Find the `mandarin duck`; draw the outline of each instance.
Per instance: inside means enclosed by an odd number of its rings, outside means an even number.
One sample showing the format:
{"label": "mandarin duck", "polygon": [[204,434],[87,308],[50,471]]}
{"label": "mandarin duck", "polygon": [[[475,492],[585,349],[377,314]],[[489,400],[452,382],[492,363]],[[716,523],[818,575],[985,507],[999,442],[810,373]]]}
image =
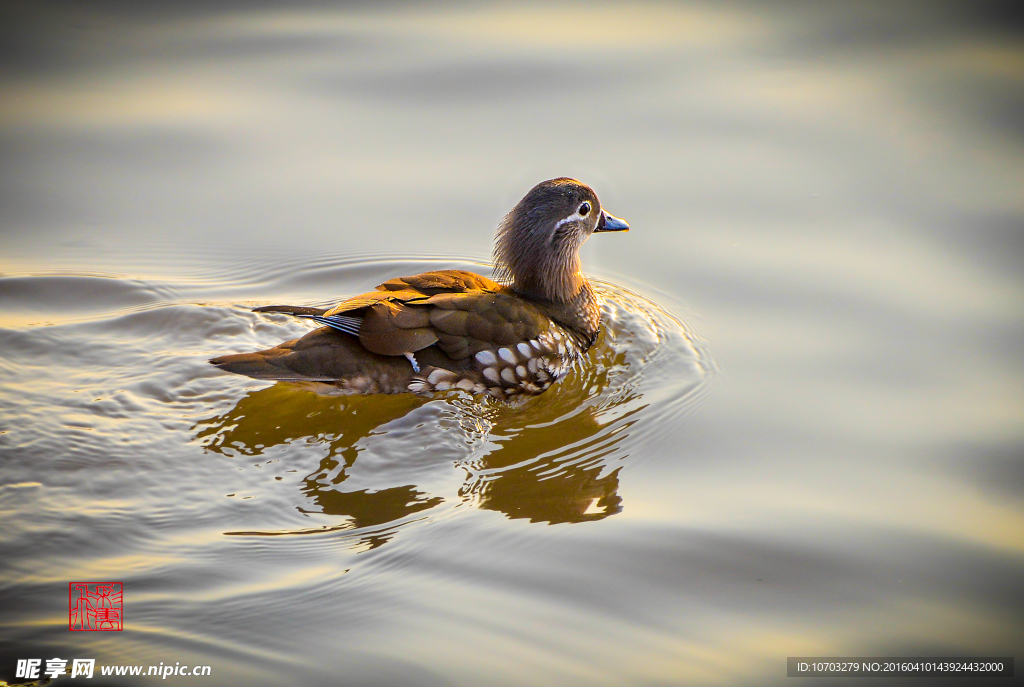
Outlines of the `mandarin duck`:
{"label": "mandarin duck", "polygon": [[506,399],[541,393],[563,377],[597,340],[600,324],[600,306],[594,290],[582,272],[578,250],[593,232],[628,231],[628,224],[603,210],[593,189],[571,178],[557,178],[537,184],[498,225],[493,256],[495,281],[464,270],[441,270],[388,280],[372,291],[349,299],[330,309],[275,305],[256,308],[254,312],[277,312],[307,318],[323,326],[302,337],[262,351],[217,357],[209,361],[222,370],[268,380],[332,382],[344,393],[429,393],[454,389]]}

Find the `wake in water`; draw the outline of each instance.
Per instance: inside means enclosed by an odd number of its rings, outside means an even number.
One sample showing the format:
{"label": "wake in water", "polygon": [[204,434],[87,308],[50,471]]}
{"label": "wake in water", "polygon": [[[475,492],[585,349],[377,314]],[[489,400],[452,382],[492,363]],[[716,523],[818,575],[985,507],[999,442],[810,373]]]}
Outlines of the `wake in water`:
{"label": "wake in water", "polygon": [[[309,511],[346,517],[342,524],[285,531],[239,532],[235,534],[279,534],[350,530],[380,543],[379,528],[403,519],[419,520],[426,509],[436,518],[451,508],[473,506],[539,522],[576,522],[599,519],[620,511],[619,472],[637,440],[626,441],[639,427],[646,438],[656,441],[661,427],[670,427],[702,396],[714,368],[705,350],[677,319],[637,294],[609,283],[596,285],[602,301],[602,333],[594,347],[550,393],[512,403],[477,397],[458,389],[437,393],[432,400],[412,396],[340,397],[337,385],[280,383],[246,393],[233,408],[195,424],[196,437],[208,450],[227,456],[261,456],[300,445],[320,447],[324,457],[303,480],[302,492],[317,505]],[[455,494],[430,491],[422,477],[425,462],[437,468],[454,465],[464,474]],[[239,317],[288,324],[282,315],[241,312]],[[375,478],[367,483],[361,474],[364,466],[384,461],[389,468],[372,468]]]}
{"label": "wake in water", "polygon": [[[238,465],[240,486],[224,479],[221,466],[186,461],[220,485],[227,500],[253,498],[263,503],[258,528],[220,526],[221,531],[252,534],[341,533],[358,547],[378,546],[409,523],[449,516],[468,506],[538,522],[578,522],[608,517],[625,507],[619,494],[622,467],[644,458],[643,446],[669,430],[703,395],[715,367],[699,341],[681,323],[652,301],[616,285],[594,282],[601,304],[601,336],[584,356],[550,392],[513,403],[478,398],[456,389],[427,396],[339,397],[337,385],[262,382],[219,373],[204,361],[227,346],[263,347],[310,331],[307,323],[281,314],[251,312],[252,304],[228,304],[218,297],[261,289],[214,280],[209,294],[190,281],[160,283],[89,275],[15,276],[0,280],[0,288],[14,304],[0,336],[3,395],[9,429],[0,439],[12,457],[7,466],[14,480],[22,471],[27,479],[45,465],[74,471],[76,484],[98,490],[111,479],[130,480],[157,519],[178,498],[164,488],[167,457],[198,450]],[[379,275],[439,266],[421,261],[347,259],[321,268],[329,290],[377,280]],[[304,294],[324,291],[324,284],[309,285],[299,262],[289,274],[272,271],[263,298],[304,300]],[[69,279],[92,298],[67,300]],[[203,516],[221,522],[213,503]],[[44,500],[34,506],[43,518],[50,508]]]}

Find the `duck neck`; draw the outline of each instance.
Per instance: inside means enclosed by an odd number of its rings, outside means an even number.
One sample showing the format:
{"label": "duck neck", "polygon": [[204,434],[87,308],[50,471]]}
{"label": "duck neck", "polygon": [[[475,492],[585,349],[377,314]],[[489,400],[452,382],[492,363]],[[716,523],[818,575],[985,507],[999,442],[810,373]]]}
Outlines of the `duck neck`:
{"label": "duck neck", "polygon": [[510,285],[513,290],[532,299],[561,303],[569,303],[576,300],[589,284],[583,274],[578,255],[573,258],[558,260],[556,264],[548,264],[539,269],[529,268],[514,271]]}
{"label": "duck neck", "polygon": [[522,202],[499,224],[494,251],[494,265],[496,278],[519,294],[534,300],[567,303],[577,297],[586,282],[582,270],[578,251],[580,242],[573,234],[553,235],[547,226],[547,217],[533,218],[521,207]]}
{"label": "duck neck", "polygon": [[582,284],[575,296],[565,301],[555,301],[537,302],[538,307],[555,322],[574,333],[577,337],[577,342],[583,350],[588,349],[596,340],[600,326],[600,306],[598,297],[592,286],[580,273]]}

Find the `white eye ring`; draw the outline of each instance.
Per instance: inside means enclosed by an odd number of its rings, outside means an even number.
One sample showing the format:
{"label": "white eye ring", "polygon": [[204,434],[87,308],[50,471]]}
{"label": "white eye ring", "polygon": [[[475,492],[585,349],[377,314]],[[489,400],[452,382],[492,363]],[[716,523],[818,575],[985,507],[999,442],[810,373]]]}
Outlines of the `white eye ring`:
{"label": "white eye ring", "polygon": [[[580,222],[584,220],[586,215],[590,213],[592,209],[591,205],[588,201],[584,201],[573,214],[557,222],[554,228],[555,233],[565,224],[573,222]],[[554,239],[554,234],[552,234],[552,242]]]}

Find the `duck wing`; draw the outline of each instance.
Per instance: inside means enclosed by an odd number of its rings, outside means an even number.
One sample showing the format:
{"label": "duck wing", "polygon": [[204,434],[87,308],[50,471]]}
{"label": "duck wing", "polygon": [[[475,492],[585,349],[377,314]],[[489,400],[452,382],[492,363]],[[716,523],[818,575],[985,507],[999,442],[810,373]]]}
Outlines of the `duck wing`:
{"label": "duck wing", "polygon": [[[567,371],[570,360],[580,352],[570,346],[571,333],[551,318],[550,304],[530,302],[493,281],[469,272],[446,270],[389,280],[375,290],[349,299],[329,310],[284,306],[265,306],[261,311],[287,312],[326,325],[298,339],[264,351],[223,356],[210,361],[224,370],[265,379],[333,381],[343,392],[368,393],[434,392],[456,387],[477,393],[486,391],[498,399],[542,392]],[[347,333],[340,337],[332,329]]]}
{"label": "duck wing", "polygon": [[434,295],[422,302],[427,307],[430,324],[438,339],[437,346],[450,357],[456,360],[470,356],[484,350],[493,350],[503,346],[511,346],[537,337],[551,327],[551,321],[532,304],[515,295],[501,291],[490,292],[443,293]]}
{"label": "duck wing", "polygon": [[441,270],[408,277],[395,278],[379,285],[375,291],[356,296],[321,314],[297,314],[356,336],[368,351],[381,355],[394,356],[414,353],[435,344],[450,358],[457,360],[496,346],[511,345],[536,337],[550,326],[550,321],[534,306],[486,277],[462,270]]}

